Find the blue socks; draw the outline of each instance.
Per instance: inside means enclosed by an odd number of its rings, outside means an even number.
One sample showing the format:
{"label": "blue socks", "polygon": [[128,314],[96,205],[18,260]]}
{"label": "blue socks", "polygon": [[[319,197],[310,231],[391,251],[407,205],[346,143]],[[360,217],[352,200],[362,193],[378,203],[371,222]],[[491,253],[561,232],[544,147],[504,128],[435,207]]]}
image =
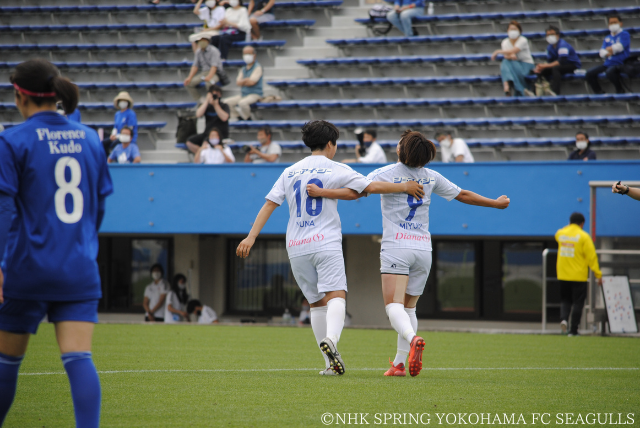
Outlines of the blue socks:
{"label": "blue socks", "polygon": [[0,353],[0,426],[2,426],[5,418],[11,406],[14,399],[17,385],[18,374],[19,368],[24,356],[16,357],[10,356]]}
{"label": "blue socks", "polygon": [[98,428],[100,419],[101,391],[100,383],[96,369],[92,360],[92,356],[91,352],[72,352],[63,354],[61,358],[69,379],[76,421],[76,428]]}

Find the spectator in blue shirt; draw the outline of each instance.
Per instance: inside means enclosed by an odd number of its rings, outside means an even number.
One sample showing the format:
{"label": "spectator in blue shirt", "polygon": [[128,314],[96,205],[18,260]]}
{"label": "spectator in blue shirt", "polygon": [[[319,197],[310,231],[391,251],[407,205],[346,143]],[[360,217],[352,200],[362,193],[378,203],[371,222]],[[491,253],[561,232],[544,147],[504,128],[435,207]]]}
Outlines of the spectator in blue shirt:
{"label": "spectator in blue shirt", "polygon": [[126,126],[130,128],[132,132],[131,139],[131,144],[135,145],[137,142],[138,130],[137,117],[135,113],[132,109],[134,102],[128,92],[122,91],[114,99],[114,107],[119,110],[115,113],[114,126],[110,137],[104,140],[103,143],[107,156],[111,148],[116,144],[117,136],[121,133],[122,128]]}
{"label": "spectator in blue shirt", "polygon": [[568,160],[584,160],[582,161],[596,160],[596,153],[590,149],[590,144],[589,137],[587,133],[580,130],[576,135],[576,150],[569,155]]}
{"label": "spectator in blue shirt", "polygon": [[416,17],[424,15],[424,0],[394,0],[394,9],[387,14],[387,20],[396,27],[408,37],[413,37],[414,33],[412,25],[412,19]]}
{"label": "spectator in blue shirt", "polygon": [[574,48],[566,41],[560,38],[560,30],[554,26],[550,26],[546,31],[546,39],[548,43],[547,50],[547,63],[539,64],[535,67],[534,72],[550,80],[551,91],[554,96],[560,94],[562,77],[566,74],[571,74],[577,69],[581,68],[581,62]]}
{"label": "spectator in blue shirt", "polygon": [[126,126],[122,128],[118,137],[119,144],[113,150],[108,159],[108,163],[117,163],[122,164],[141,163],[141,158],[137,145],[131,143],[132,135],[132,129]]}
{"label": "spectator in blue shirt", "polygon": [[609,19],[609,29],[611,33],[604,40],[600,52],[600,57],[605,60],[604,64],[590,69],[586,74],[586,79],[595,94],[603,94],[604,92],[599,84],[598,77],[600,73],[605,72],[607,77],[615,87],[616,93],[621,94],[625,92],[621,82],[621,74],[624,62],[630,56],[630,37],[629,33],[621,29],[622,25],[622,21],[619,16],[611,16]]}

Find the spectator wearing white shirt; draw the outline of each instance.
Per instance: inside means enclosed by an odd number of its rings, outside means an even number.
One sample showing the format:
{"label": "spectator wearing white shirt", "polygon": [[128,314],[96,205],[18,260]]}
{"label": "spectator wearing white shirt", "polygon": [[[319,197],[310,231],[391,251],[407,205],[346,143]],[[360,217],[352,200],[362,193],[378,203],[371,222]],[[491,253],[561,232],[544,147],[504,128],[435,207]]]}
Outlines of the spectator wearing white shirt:
{"label": "spectator wearing white shirt", "polygon": [[527,37],[522,36],[522,27],[516,20],[509,23],[507,34],[509,36],[502,41],[501,49],[494,51],[491,58],[494,61],[500,53],[504,58],[501,63],[501,73],[505,95],[508,96],[524,96],[522,95],[534,96],[533,92],[527,89],[527,83],[525,78],[530,74],[535,67]]}
{"label": "spectator wearing white shirt", "polygon": [[190,321],[186,308],[189,297],[186,287],[186,277],[182,274],[176,274],[173,279],[170,290],[167,294],[164,310],[164,322],[170,324],[185,321]]}
{"label": "spectator wearing white shirt", "polygon": [[154,321],[163,322],[165,313],[164,308],[164,304],[167,292],[166,286],[163,278],[164,274],[164,268],[159,264],[155,264],[151,267],[150,271],[153,282],[146,287],[144,292],[143,307],[146,313],[145,321]]}
{"label": "spectator wearing white shirt", "polygon": [[218,323],[218,318],[216,313],[211,307],[202,304],[199,300],[193,299],[188,302],[187,309],[188,314],[193,314],[195,313],[198,318],[198,324],[207,324]]}
{"label": "spectator wearing white shirt", "polygon": [[226,144],[222,143],[219,130],[216,128],[212,128],[209,132],[208,140],[203,141],[203,143],[195,154],[194,163],[199,164],[214,164],[233,163],[235,162],[235,158],[230,148]]}
{"label": "spectator wearing white shirt", "polygon": [[227,59],[229,48],[235,42],[240,42],[245,41],[247,34],[251,32],[251,27],[247,10],[242,4],[240,0],[229,0],[228,3],[230,7],[225,10],[225,16],[221,23],[222,27],[220,30],[220,34],[211,38],[211,44],[216,45],[221,53],[222,59]]}
{"label": "spectator wearing white shirt", "polygon": [[278,163],[282,153],[282,149],[278,143],[272,142],[272,132],[270,126],[263,126],[258,131],[257,138],[260,143],[260,147],[258,148],[247,145],[245,149],[247,152],[245,156],[244,162],[257,164],[262,163]]}
{"label": "spectator wearing white shirt", "polygon": [[[192,12],[201,20],[204,21],[204,28],[200,33],[205,33],[210,36],[219,35],[219,30],[222,26],[221,23],[225,16],[225,8],[221,6],[218,0],[205,0],[202,6],[203,0],[198,0]],[[195,53],[195,44],[193,44],[194,48]]]}
{"label": "spectator wearing white shirt", "polygon": [[436,134],[436,139],[438,140],[441,150],[442,158],[442,162],[448,163],[452,162],[461,163],[474,163],[474,158],[464,140],[460,138],[453,138],[450,133],[441,131]]}
{"label": "spectator wearing white shirt", "polygon": [[386,163],[388,162],[383,148],[376,142],[377,136],[377,132],[374,130],[367,130],[362,133],[362,138],[361,145],[356,148],[355,152],[356,158],[354,159],[347,159],[342,162],[344,163]]}

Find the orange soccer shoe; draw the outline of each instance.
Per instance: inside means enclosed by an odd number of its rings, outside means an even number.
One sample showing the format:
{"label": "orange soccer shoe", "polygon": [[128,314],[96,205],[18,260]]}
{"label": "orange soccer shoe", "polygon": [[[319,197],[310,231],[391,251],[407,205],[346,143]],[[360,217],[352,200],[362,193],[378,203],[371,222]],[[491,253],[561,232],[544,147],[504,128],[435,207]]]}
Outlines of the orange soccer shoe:
{"label": "orange soccer shoe", "polygon": [[425,342],[423,338],[416,335],[413,339],[410,345],[410,351],[408,359],[409,371],[410,375],[413,377],[417,376],[420,372],[422,368],[422,354],[425,346]]}
{"label": "orange soccer shoe", "polygon": [[391,368],[387,370],[384,374],[384,376],[402,376],[402,377],[406,376],[406,372],[405,367],[403,363],[400,363],[396,366],[394,366],[392,361],[390,359],[389,362],[391,364]]}

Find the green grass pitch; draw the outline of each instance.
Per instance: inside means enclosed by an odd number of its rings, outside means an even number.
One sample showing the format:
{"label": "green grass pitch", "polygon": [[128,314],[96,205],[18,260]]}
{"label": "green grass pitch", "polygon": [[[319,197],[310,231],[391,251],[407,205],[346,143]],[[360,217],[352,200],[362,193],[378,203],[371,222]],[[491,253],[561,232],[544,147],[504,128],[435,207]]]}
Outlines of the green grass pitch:
{"label": "green grass pitch", "polygon": [[[388,366],[388,358],[395,356],[396,334],[389,330],[345,329],[339,345],[347,370],[344,376],[322,377],[317,374],[324,364],[310,328],[291,327],[156,325],[97,325],[94,338],[94,359],[100,374],[103,391],[102,427],[322,427],[321,415],[331,412],[334,426],[343,424],[335,414],[368,413],[364,420],[373,426],[384,422],[384,413],[430,414],[430,425],[440,425],[436,414],[481,413],[523,415],[528,426],[532,426],[532,413],[550,413],[550,426],[559,425],[556,414],[561,414],[613,413],[616,423],[620,412],[624,423],[631,412],[636,426],[640,423],[640,340],[626,338],[578,337],[452,333],[425,333],[424,369],[417,378],[388,378],[381,376]],[[32,337],[21,372],[15,401],[4,427],[74,427],[72,405],[68,383],[61,364],[52,326],[43,323],[37,335]],[[443,418],[441,426],[463,426],[459,421],[449,424]],[[386,426],[399,426],[398,421],[388,420]],[[603,368],[617,368],[623,370],[599,370]],[[582,370],[557,370],[576,367]]]}

